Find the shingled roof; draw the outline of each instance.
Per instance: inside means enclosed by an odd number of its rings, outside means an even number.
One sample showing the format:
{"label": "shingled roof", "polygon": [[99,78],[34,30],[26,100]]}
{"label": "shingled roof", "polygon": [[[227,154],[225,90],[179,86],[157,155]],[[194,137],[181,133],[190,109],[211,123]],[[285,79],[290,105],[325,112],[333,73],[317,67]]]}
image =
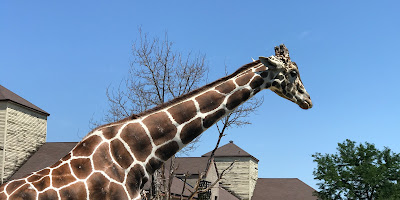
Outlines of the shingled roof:
{"label": "shingled roof", "polygon": [[45,115],[47,116],[51,115],[50,114],[36,106],[30,102],[16,94],[4,87],[5,86],[0,85],[0,101],[11,101],[15,103],[28,108]]}
{"label": "shingled roof", "polygon": [[[206,169],[209,157],[176,157],[175,160],[175,164],[174,164],[176,168],[175,173],[178,174],[188,174],[197,175],[201,173]],[[171,161],[167,161],[166,164],[167,168],[169,168],[170,162]]]}
{"label": "shingled roof", "polygon": [[39,150],[32,155],[16,172],[10,179],[11,180],[21,178],[31,173],[39,170],[49,166],[55,163],[66,155],[72,150],[72,148],[76,146],[77,142],[47,142],[39,148]]}
{"label": "shingled roof", "polygon": [[[225,145],[220,147],[215,151],[214,156],[215,157],[249,157],[253,158],[257,163],[259,160],[250,154],[233,143],[233,141],[230,141],[229,143]],[[201,156],[203,157],[210,157],[212,152],[213,151],[211,151],[207,153],[203,155]]]}
{"label": "shingled roof", "polygon": [[251,200],[278,200],[276,199],[283,200],[317,200],[317,196],[313,196],[314,189],[306,184],[300,180],[296,178],[258,178],[255,189]]}

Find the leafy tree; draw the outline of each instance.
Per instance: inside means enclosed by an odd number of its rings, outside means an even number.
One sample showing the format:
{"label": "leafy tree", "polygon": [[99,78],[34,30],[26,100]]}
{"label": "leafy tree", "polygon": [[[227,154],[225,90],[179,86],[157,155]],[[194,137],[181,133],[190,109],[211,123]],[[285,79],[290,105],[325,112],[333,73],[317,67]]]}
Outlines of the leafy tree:
{"label": "leafy tree", "polygon": [[320,191],[315,194],[322,199],[366,199],[370,200],[379,199],[400,199],[400,154],[396,154],[386,147],[381,151],[376,148],[374,144],[367,143],[358,145],[353,141],[347,139],[342,143],[338,143],[337,154],[325,154],[317,153],[313,155],[314,160],[318,165],[313,173],[316,179],[322,181],[318,184]]}

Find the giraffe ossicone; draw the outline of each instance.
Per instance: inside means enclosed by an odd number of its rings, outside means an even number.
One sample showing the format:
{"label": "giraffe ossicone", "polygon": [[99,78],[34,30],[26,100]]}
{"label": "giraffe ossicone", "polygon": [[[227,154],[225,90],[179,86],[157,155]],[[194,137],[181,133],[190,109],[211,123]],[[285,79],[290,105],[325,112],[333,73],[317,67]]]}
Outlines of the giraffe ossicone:
{"label": "giraffe ossicone", "polygon": [[275,56],[261,57],[257,60],[245,65],[232,74],[215,81],[202,87],[154,108],[120,121],[98,127],[91,132],[80,142],[63,158],[53,165],[31,174],[23,178],[10,181],[0,186],[0,199],[93,199],[140,199],[140,191],[151,175],[167,160],[177,152],[224,116],[231,112],[241,104],[263,89],[270,89],[278,95],[295,103],[305,110],[312,107],[310,96],[305,89],[300,77],[297,65],[290,60],[289,52],[283,44],[275,48]]}

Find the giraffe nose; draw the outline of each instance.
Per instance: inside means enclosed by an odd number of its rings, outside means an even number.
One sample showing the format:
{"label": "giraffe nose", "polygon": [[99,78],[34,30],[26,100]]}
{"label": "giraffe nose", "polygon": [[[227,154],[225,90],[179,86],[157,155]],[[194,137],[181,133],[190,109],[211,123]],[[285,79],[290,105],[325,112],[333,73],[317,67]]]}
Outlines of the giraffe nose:
{"label": "giraffe nose", "polygon": [[309,108],[311,108],[313,107],[313,104],[310,98],[306,99],[307,104],[308,102]]}
{"label": "giraffe nose", "polygon": [[299,103],[299,106],[303,109],[309,109],[313,107],[313,105],[311,99],[307,98],[306,99]]}
{"label": "giraffe nose", "polygon": [[303,103],[306,105],[305,108],[302,109],[309,109],[313,107],[313,106],[312,102],[310,98],[306,98],[308,99],[305,99]]}

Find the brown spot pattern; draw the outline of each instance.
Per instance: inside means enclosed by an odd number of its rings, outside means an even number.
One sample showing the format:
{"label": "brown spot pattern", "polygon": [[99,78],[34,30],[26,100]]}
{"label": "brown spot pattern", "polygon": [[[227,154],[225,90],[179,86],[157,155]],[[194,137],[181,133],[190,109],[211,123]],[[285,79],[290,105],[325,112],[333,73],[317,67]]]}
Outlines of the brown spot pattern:
{"label": "brown spot pattern", "polygon": [[112,165],[108,167],[105,171],[105,172],[108,176],[116,181],[120,182],[121,184],[124,180],[125,172],[122,168],[115,164],[112,164]]}
{"label": "brown spot pattern", "polygon": [[84,179],[88,176],[89,176],[92,171],[92,168],[91,163],[89,158],[81,158],[77,159],[74,159],[70,162],[72,170],[76,176],[77,177],[80,179]]}
{"label": "brown spot pattern", "polygon": [[109,193],[110,199],[121,200],[125,200],[129,199],[126,193],[125,192],[124,188],[122,186],[115,183],[111,182],[109,188]]}
{"label": "brown spot pattern", "polygon": [[160,112],[151,115],[143,120],[143,122],[146,126],[150,132],[150,133],[155,145],[159,145],[165,142],[170,140],[175,136],[177,128],[172,123],[165,112]]}
{"label": "brown spot pattern", "polygon": [[25,185],[23,186],[13,193],[14,194],[10,196],[9,199],[16,200],[32,200],[36,199],[36,191],[32,189],[29,189],[29,185]]}
{"label": "brown spot pattern", "polygon": [[151,152],[152,148],[150,139],[143,128],[139,123],[131,123],[133,124],[129,124],[122,130],[121,135],[121,137],[128,145],[135,156],[137,160],[141,161],[145,161],[145,160]]}
{"label": "brown spot pattern", "polygon": [[102,140],[99,136],[94,135],[82,141],[76,146],[72,152],[74,156],[90,156],[94,150]]}
{"label": "brown spot pattern", "polygon": [[109,193],[108,192],[109,188],[109,184],[110,184],[109,180],[100,173],[93,173],[89,178],[87,182],[88,182],[89,198],[97,200],[110,199]]}
{"label": "brown spot pattern", "polygon": [[28,182],[33,182],[37,181],[42,178],[43,178],[43,175],[32,174],[32,175],[27,178]]}
{"label": "brown spot pattern", "polygon": [[125,147],[121,141],[117,139],[112,141],[111,140],[110,146],[111,150],[110,148],[113,157],[122,168],[128,168],[134,160],[130,154],[125,148]]}
{"label": "brown spot pattern", "polygon": [[60,160],[58,161],[49,167],[51,168],[55,168],[59,166],[62,162],[62,160]]}
{"label": "brown spot pattern", "polygon": [[198,102],[200,107],[200,111],[204,113],[207,112],[211,111],[215,109],[220,106],[223,101],[225,96],[216,92],[217,91],[209,91],[195,98],[197,102]]}
{"label": "brown spot pattern", "polygon": [[[7,197],[5,193],[3,192],[1,193],[0,194],[0,199],[7,199]],[[4,188],[0,187],[0,191],[1,190]]]}
{"label": "brown spot pattern", "polygon": [[41,175],[48,175],[50,173],[50,169],[44,169],[42,170],[41,170],[37,172],[36,173],[36,174]]}
{"label": "brown spot pattern", "polygon": [[131,198],[136,197],[139,193],[140,189],[143,184],[142,183],[142,177],[144,177],[144,170],[140,165],[136,164],[130,171],[127,176],[127,179],[126,183],[127,189],[131,197]]}
{"label": "brown spot pattern", "polygon": [[112,163],[111,156],[109,153],[108,145],[107,143],[103,143],[102,145],[97,148],[93,155],[93,159],[94,167],[95,170],[104,170],[104,168],[110,166]]}
{"label": "brown spot pattern", "polygon": [[180,138],[184,145],[190,142],[199,135],[203,132],[202,124],[201,122],[201,118],[199,117],[187,124],[183,127],[180,134]]}
{"label": "brown spot pattern", "polygon": [[218,120],[223,116],[225,115],[226,111],[223,109],[221,109],[216,112],[210,114],[206,116],[203,120],[203,125],[205,128],[209,128],[211,126]]}
{"label": "brown spot pattern", "polygon": [[12,193],[12,191],[13,191],[22,185],[26,183],[25,180],[19,180],[11,182],[7,185],[6,190],[8,194]]}
{"label": "brown spot pattern", "polygon": [[252,73],[248,73],[246,74],[241,76],[236,79],[235,82],[240,86],[242,86],[246,84],[250,81],[254,74]]}
{"label": "brown spot pattern", "polygon": [[[39,191],[43,191],[45,189],[50,186],[50,178],[51,177],[47,176],[38,181],[32,183],[35,188]],[[53,184],[54,186],[54,183]]]}
{"label": "brown spot pattern", "polygon": [[66,161],[70,159],[71,157],[71,153],[69,153],[60,160],[65,161]]}
{"label": "brown spot pattern", "polygon": [[175,121],[179,124],[181,124],[195,117],[196,113],[196,109],[195,105],[193,101],[188,101],[181,103],[174,106],[168,109],[168,111],[173,117]]}
{"label": "brown spot pattern", "polygon": [[228,94],[229,93],[236,88],[235,84],[234,84],[233,80],[230,80],[216,87],[215,89],[222,93]]}
{"label": "brown spot pattern", "polygon": [[76,183],[71,185],[67,187],[60,190],[59,192],[62,200],[65,200],[86,199],[87,195],[86,190],[86,188],[83,182],[78,182]]}
{"label": "brown spot pattern", "polygon": [[109,152],[109,147],[107,143],[103,143],[96,151],[93,156],[94,169],[103,171],[109,176],[113,179],[120,182],[123,182],[124,176],[124,170],[113,162],[111,156]]}
{"label": "brown spot pattern", "polygon": [[155,158],[151,158],[146,165],[146,170],[149,174],[153,174],[154,172],[155,171],[161,167],[163,163],[163,162]]}
{"label": "brown spot pattern", "polygon": [[101,129],[103,136],[107,139],[112,139],[118,132],[118,131],[121,127],[121,125],[113,125],[115,126],[106,127],[102,129]]}
{"label": "brown spot pattern", "polygon": [[260,87],[264,82],[264,80],[259,76],[255,76],[253,80],[251,81],[250,86],[252,89]]}
{"label": "brown spot pattern", "polygon": [[226,107],[230,110],[231,110],[235,108],[250,97],[250,91],[247,89],[242,89],[237,91],[230,96],[227,101],[227,105]]}
{"label": "brown spot pattern", "polygon": [[54,190],[50,189],[50,190],[45,191],[47,192],[41,193],[39,195],[39,199],[42,200],[54,200],[58,198],[57,192]]}
{"label": "brown spot pattern", "polygon": [[179,146],[177,142],[176,141],[172,141],[168,143],[163,145],[156,150],[155,155],[161,159],[165,161],[167,160],[172,156],[179,150]]}
{"label": "brown spot pattern", "polygon": [[68,184],[76,180],[72,175],[68,164],[65,164],[61,166],[60,167],[53,170],[52,173],[51,178],[52,176],[52,184],[53,186],[58,188]]}

